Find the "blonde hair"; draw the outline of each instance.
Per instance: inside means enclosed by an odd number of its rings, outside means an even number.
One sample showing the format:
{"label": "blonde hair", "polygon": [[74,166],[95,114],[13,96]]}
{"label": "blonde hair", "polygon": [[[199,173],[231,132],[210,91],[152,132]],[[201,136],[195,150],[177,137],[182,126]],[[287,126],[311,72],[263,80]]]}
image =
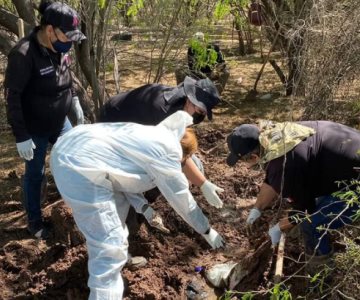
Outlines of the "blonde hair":
{"label": "blonde hair", "polygon": [[187,158],[194,154],[197,151],[198,147],[198,142],[195,133],[194,129],[190,128],[187,128],[185,133],[180,142],[183,152],[183,158]]}

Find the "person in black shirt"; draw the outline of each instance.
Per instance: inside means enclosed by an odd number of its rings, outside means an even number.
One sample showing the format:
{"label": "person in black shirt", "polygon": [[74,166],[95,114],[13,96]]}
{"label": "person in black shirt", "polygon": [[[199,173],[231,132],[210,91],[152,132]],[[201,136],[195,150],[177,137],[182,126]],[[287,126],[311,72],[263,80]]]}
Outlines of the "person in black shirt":
{"label": "person in black shirt", "polygon": [[16,144],[20,157],[25,159],[25,172],[23,185],[24,193],[24,204],[28,219],[28,231],[38,238],[47,238],[49,230],[43,225],[40,203],[41,186],[44,176],[44,169],[46,153],[48,143],[54,144],[58,136],[72,128],[67,116],[71,110],[76,116],[78,125],[84,122],[84,117],[78,98],[72,90],[72,83],[71,74],[69,69],[70,59],[66,53],[70,50],[73,42],[79,42],[86,38],[77,28],[79,20],[76,12],[67,5],[59,2],[42,1],[39,10],[42,15],[40,26],[35,28],[29,35],[19,41],[9,54],[4,84],[7,103],[7,113],[9,122],[16,140]]}
{"label": "person in black shirt", "polygon": [[193,44],[189,46],[187,54],[188,60],[188,65],[189,69],[193,74],[197,74],[199,78],[203,78],[204,75],[210,78],[210,76],[216,65],[225,64],[224,58],[219,46],[215,43],[206,43],[206,48],[203,54],[204,49],[205,39],[204,33],[198,32],[194,35]]}
{"label": "person in black shirt", "polygon": [[[296,133],[287,135],[282,131],[271,130],[267,132],[271,139],[278,140],[274,143],[265,139],[264,131],[253,125],[245,124],[235,128],[228,138],[228,145],[230,152],[227,161],[228,165],[234,165],[239,159],[246,162],[251,166],[261,161],[269,151],[270,144],[274,154],[279,149],[286,149],[282,154],[274,155],[268,161],[264,162],[266,177],[258,195],[254,208],[250,212],[246,223],[250,225],[261,216],[261,211],[270,205],[280,194],[280,198],[288,198],[294,209],[283,219],[269,230],[269,234],[274,245],[278,243],[282,232],[290,229],[299,222],[304,238],[306,254],[315,256],[315,258],[326,257],[331,258],[332,248],[327,232],[317,229],[321,225],[331,229],[336,229],[352,221],[351,217],[360,209],[356,203],[352,206],[333,194],[341,189],[339,182],[347,183],[345,190],[350,191],[349,195],[357,199],[356,190],[356,184],[352,185],[351,181],[358,178],[356,167],[360,167],[360,132],[344,125],[328,121],[305,121],[296,123],[288,122],[283,128],[296,124],[302,126],[297,128],[308,130],[308,134],[301,139],[296,140]],[[304,218],[305,212],[309,217]]]}
{"label": "person in black shirt", "polygon": [[220,101],[220,97],[216,88],[210,79],[195,80],[187,76],[183,83],[175,87],[159,84],[148,84],[129,91],[120,93],[107,101],[101,109],[98,120],[101,122],[133,122],[145,125],[155,125],[159,123],[167,117],[179,110],[184,110],[192,115],[194,124],[202,122],[206,116],[212,121],[212,110]]}
{"label": "person in black shirt", "polygon": [[[217,89],[209,79],[195,80],[186,76],[184,81],[176,87],[159,84],[148,84],[126,92],[123,92],[109,99],[104,105],[100,111],[98,122],[131,122],[146,125],[156,125],[177,111],[183,110],[192,115],[194,124],[198,124],[204,120],[206,115],[210,121],[212,118],[212,109],[219,103],[220,99]],[[207,180],[203,174],[202,165],[199,159],[193,155],[192,158],[186,159],[183,164],[182,169],[188,180],[194,185],[199,186],[209,204],[219,208],[224,204],[216,193],[224,190]],[[131,210],[127,219],[129,230],[131,232],[133,226],[130,225],[137,219],[134,211],[142,214],[147,220],[151,226],[167,230],[163,225],[161,219],[152,209],[147,202],[155,201],[160,192],[157,188],[145,193],[146,200],[141,202],[139,197],[136,203],[132,202],[130,203],[135,210]],[[132,268],[139,268],[146,264],[146,259],[143,257],[134,257],[129,259],[128,266]],[[151,219],[156,218],[159,222],[156,226],[152,225]],[[149,217],[146,212],[151,212]],[[138,265],[133,261],[139,261]]]}
{"label": "person in black shirt", "polygon": [[[208,119],[212,120],[212,110],[220,101],[219,95],[216,88],[212,82],[208,79],[195,80],[187,76],[182,84],[176,87],[172,87],[160,84],[150,84],[142,86],[130,91],[121,93],[111,98],[105,103],[100,112],[99,117],[99,122],[132,122],[147,125],[156,125],[177,111],[183,110],[189,113],[193,118],[193,123],[197,124],[204,120],[206,114]],[[222,202],[216,193],[223,190],[207,180],[197,166],[202,166],[198,158],[193,157],[186,160],[183,166],[183,170],[189,181],[195,185],[200,187],[207,201],[212,205],[216,207],[222,207]],[[194,159],[197,164],[194,163]]]}
{"label": "person in black shirt", "polygon": [[187,67],[181,67],[176,69],[175,72],[176,78],[178,83],[181,82],[186,75],[196,79],[209,78],[216,86],[220,95],[224,90],[230,74],[223,55],[217,42],[208,42],[205,38],[204,33],[198,31],[190,41],[187,53]]}

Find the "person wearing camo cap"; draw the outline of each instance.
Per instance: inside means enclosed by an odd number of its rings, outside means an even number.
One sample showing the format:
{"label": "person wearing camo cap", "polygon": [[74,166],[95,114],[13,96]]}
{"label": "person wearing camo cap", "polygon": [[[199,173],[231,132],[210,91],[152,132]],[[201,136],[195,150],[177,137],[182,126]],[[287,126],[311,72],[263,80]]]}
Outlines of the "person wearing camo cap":
{"label": "person wearing camo cap", "polygon": [[272,205],[275,200],[279,197],[288,199],[293,208],[288,214],[268,230],[273,245],[278,244],[282,232],[286,232],[298,224],[304,237],[305,255],[312,258],[308,268],[309,273],[314,273],[321,266],[332,264],[332,246],[330,240],[329,233],[318,229],[320,225],[330,229],[336,229],[352,222],[352,217],[359,209],[357,201],[352,205],[332,194],[341,189],[339,182],[348,182],[346,189],[352,191],[352,195],[357,198],[356,185],[350,183],[359,176],[356,168],[360,166],[360,131],[341,124],[328,121],[303,121],[278,123],[268,122],[261,122],[259,126],[250,124],[244,124],[236,127],[228,137],[227,142],[230,153],[227,158],[227,165],[234,166],[239,160],[251,167],[260,163],[266,172],[265,179],[259,191],[255,205],[250,211],[246,224],[250,229],[261,216],[264,209]]}

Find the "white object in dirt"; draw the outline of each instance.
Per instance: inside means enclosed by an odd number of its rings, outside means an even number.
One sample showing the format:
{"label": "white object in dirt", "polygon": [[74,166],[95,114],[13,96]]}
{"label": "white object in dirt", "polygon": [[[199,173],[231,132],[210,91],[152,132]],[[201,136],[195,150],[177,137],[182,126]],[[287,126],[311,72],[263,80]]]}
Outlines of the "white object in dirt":
{"label": "white object in dirt", "polygon": [[236,287],[242,280],[244,278],[249,274],[248,270],[244,269],[241,263],[237,263],[230,273],[228,280],[228,289],[230,290],[234,290]]}
{"label": "white object in dirt", "polygon": [[243,80],[242,76],[241,78],[240,76],[237,80],[236,78],[236,84],[240,85],[241,83],[242,85]]}
{"label": "white object in dirt", "polygon": [[248,275],[247,271],[243,269],[241,263],[237,263],[230,261],[222,264],[218,264],[212,267],[205,272],[205,276],[210,283],[215,287],[222,288],[226,288],[232,290],[236,287],[243,278]]}
{"label": "white object in dirt", "polygon": [[227,281],[230,274],[232,270],[236,265],[237,263],[230,261],[230,262],[222,264],[218,264],[212,267],[204,273],[209,282],[215,287],[219,287],[219,288],[228,286],[227,285]]}
{"label": "white object in dirt", "polygon": [[259,97],[259,99],[264,100],[271,100],[272,98],[272,94],[270,93],[266,93],[268,94],[265,94]]}

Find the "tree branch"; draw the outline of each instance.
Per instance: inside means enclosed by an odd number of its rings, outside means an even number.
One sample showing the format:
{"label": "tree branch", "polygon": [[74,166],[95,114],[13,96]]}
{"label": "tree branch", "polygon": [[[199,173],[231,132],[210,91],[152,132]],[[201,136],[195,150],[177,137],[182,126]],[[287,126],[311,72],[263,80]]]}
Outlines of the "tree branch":
{"label": "tree branch", "polygon": [[4,55],[8,55],[8,54],[12,48],[16,44],[15,41],[12,40],[11,37],[8,33],[2,32],[0,30],[0,52],[4,54]]}
{"label": "tree branch", "polygon": [[276,60],[269,60],[269,62],[272,66],[280,79],[283,84],[285,85],[287,81],[286,77],[280,67],[279,67],[275,61]]}
{"label": "tree branch", "polygon": [[[2,7],[0,7],[0,26],[2,26],[4,27],[11,32],[17,35],[18,35],[18,33],[17,20],[20,18]],[[30,32],[32,28],[28,23],[24,21],[24,25],[25,33],[26,34]]]}
{"label": "tree branch", "polygon": [[36,22],[35,15],[33,11],[33,5],[31,0],[12,0],[12,2],[16,8],[17,11],[19,15],[24,21],[28,23],[30,27],[34,27],[36,26]]}

